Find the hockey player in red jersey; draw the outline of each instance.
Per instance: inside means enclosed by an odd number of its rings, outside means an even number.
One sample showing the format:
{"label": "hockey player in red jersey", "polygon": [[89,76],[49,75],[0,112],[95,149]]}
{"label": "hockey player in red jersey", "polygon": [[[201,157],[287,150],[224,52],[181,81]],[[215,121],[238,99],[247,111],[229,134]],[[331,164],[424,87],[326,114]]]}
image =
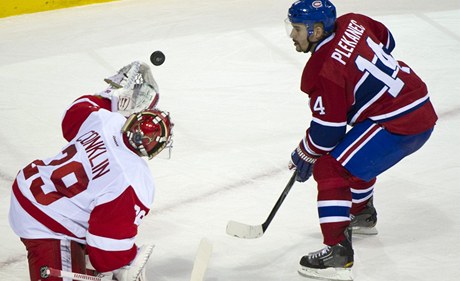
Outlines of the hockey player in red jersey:
{"label": "hockey player in red jersey", "polygon": [[[35,160],[20,170],[14,182],[9,215],[10,225],[27,248],[30,277],[32,281],[40,280],[40,269],[45,266],[59,270],[86,274],[85,254],[88,258],[95,271],[110,275],[118,281],[135,281],[144,278],[144,268],[154,245],[136,246],[135,240],[140,222],[148,213],[154,197],[155,185],[149,167],[143,157],[151,158],[158,154],[170,143],[172,125],[168,113],[155,108],[159,98],[158,88],[147,64],[134,61],[106,80],[111,86],[104,92],[94,95],[85,95],[74,101],[66,111],[62,121],[62,133],[68,144],[56,156],[46,159]],[[56,277],[48,277],[50,281],[63,280]]]}
{"label": "hockey player in red jersey", "polygon": [[351,280],[351,268],[353,264],[353,251],[350,234],[376,234],[377,213],[373,204],[373,189],[377,176],[423,146],[432,133],[437,117],[429,98],[427,86],[408,65],[393,58],[391,54],[396,44],[391,32],[381,23],[361,14],[347,14],[336,18],[335,6],[329,0],[302,0],[293,3],[288,12],[286,23],[290,35],[298,52],[311,53],[301,78],[301,90],[308,95],[312,118],[310,125],[298,146],[291,154],[290,168],[297,170],[297,181],[304,182],[313,174],[318,189],[317,204],[320,224],[326,248],[301,257],[299,273],[306,276],[327,278],[335,280]]}

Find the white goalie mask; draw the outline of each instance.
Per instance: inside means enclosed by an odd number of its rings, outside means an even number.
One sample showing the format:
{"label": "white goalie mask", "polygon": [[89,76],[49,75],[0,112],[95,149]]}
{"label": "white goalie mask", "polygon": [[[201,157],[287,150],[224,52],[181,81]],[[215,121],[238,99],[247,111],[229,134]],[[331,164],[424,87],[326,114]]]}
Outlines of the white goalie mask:
{"label": "white goalie mask", "polygon": [[158,102],[159,98],[159,88],[151,73],[150,68],[147,64],[141,62],[135,61],[119,70],[118,73],[103,80],[111,86],[104,94],[111,99],[112,111],[120,113],[126,117],[130,116],[133,113],[142,111],[142,110],[154,108]]}

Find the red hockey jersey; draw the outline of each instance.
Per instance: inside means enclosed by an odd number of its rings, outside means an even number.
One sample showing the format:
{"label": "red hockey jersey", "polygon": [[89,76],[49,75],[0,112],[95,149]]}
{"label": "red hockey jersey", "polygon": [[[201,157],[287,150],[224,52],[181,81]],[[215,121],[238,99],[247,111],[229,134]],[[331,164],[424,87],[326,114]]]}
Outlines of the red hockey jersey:
{"label": "red hockey jersey", "polygon": [[312,120],[305,139],[306,149],[313,155],[319,155],[326,154],[334,148],[346,132],[348,126],[369,119],[379,123],[392,133],[407,135],[420,133],[433,127],[437,119],[436,114],[429,99],[427,87],[423,81],[404,63],[393,58],[391,53],[395,46],[395,42],[389,30],[381,23],[359,14],[346,14],[337,19],[335,32],[323,40],[318,44],[303,71],[301,83],[301,90],[309,95],[312,114]]}

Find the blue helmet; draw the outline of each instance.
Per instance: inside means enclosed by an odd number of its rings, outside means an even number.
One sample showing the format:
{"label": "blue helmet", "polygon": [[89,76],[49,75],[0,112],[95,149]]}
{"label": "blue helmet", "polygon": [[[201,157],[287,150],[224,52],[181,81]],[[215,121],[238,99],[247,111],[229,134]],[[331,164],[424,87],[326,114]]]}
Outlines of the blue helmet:
{"label": "blue helmet", "polygon": [[302,23],[306,25],[310,36],[313,32],[313,27],[315,23],[322,22],[326,33],[330,33],[334,30],[334,26],[336,18],[336,10],[334,5],[328,0],[299,0],[292,4],[288,11],[288,18],[291,23]]}

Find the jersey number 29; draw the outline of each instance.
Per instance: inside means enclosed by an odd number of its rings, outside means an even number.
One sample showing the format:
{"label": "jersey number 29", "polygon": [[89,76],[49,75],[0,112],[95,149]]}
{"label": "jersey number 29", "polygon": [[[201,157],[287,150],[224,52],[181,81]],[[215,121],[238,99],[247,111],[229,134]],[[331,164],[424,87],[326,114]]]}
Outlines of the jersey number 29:
{"label": "jersey number 29", "polygon": [[[53,191],[45,193],[43,189],[44,183],[43,179],[39,176],[32,180],[30,187],[32,193],[37,202],[43,205],[48,205],[63,197],[67,197],[70,198],[78,194],[87,189],[89,181],[89,179],[81,162],[74,161],[70,161],[77,152],[75,145],[70,145],[61,153],[65,155],[62,159],[56,159],[52,161],[47,165],[41,160],[35,160],[23,169],[24,176],[26,180],[39,173],[38,166],[60,166],[52,171],[49,179],[53,184],[56,191]],[[67,185],[64,180],[65,176],[72,179],[71,184]]]}

